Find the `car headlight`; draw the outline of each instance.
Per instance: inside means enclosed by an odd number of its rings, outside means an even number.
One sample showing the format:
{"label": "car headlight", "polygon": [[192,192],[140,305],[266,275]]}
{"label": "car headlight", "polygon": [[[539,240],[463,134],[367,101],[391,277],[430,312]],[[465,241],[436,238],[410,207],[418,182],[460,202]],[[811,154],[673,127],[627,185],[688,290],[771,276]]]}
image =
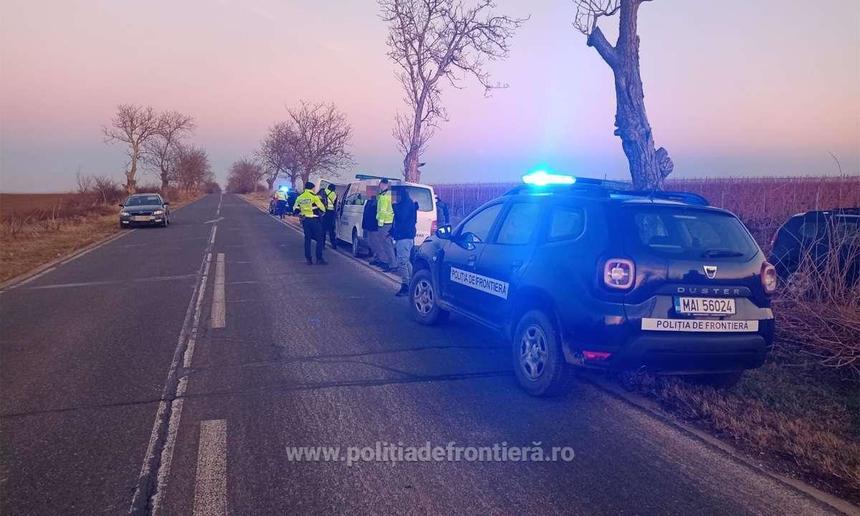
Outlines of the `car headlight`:
{"label": "car headlight", "polygon": [[126,217],[130,216],[130,213],[126,211],[122,211],[120,214],[121,216]]}
{"label": "car headlight", "polygon": [[156,210],[152,213],[155,215],[163,215],[164,213],[164,211],[162,210]]}

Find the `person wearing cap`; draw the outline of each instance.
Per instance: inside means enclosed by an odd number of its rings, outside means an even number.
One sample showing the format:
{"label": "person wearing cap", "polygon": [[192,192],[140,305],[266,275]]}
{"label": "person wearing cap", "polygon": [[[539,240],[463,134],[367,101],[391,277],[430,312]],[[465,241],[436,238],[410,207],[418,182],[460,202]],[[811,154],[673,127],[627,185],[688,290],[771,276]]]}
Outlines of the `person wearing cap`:
{"label": "person wearing cap", "polygon": [[316,240],[316,263],[323,265],[327,263],[323,257],[324,241],[323,229],[321,223],[321,217],[326,213],[326,207],[318,195],[314,191],[315,185],[311,182],[306,182],[304,191],[297,197],[294,206],[293,211],[298,213],[301,220],[304,237],[304,249],[306,261],[309,265],[313,264],[311,257],[311,240]]}
{"label": "person wearing cap", "polygon": [[379,191],[377,195],[377,203],[376,216],[378,227],[377,239],[379,259],[384,263],[383,272],[391,272],[395,270],[394,268],[396,260],[393,243],[390,236],[392,226],[394,219],[394,214],[390,187],[388,178],[382,178],[379,184]]}

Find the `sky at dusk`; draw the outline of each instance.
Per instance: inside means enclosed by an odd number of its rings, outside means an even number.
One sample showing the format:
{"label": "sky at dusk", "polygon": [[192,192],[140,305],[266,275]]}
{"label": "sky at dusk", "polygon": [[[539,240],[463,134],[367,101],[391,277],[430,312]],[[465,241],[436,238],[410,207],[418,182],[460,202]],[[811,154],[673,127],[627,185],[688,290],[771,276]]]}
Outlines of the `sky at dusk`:
{"label": "sky at dusk", "polygon": [[[104,145],[101,132],[119,103],[135,103],[193,114],[198,125],[192,141],[208,150],[217,177],[223,182],[231,162],[252,154],[269,126],[286,118],[286,108],[302,100],[333,102],[346,113],[354,132],[351,148],[357,165],[343,175],[362,171],[396,176],[403,165],[390,132],[402,97],[385,44],[387,31],[374,0],[148,0],[144,2],[87,0],[27,1],[0,0],[0,191],[35,192],[72,190],[76,171],[122,178],[126,160],[123,147]],[[648,112],[658,146],[666,146],[675,162],[675,177],[763,175],[837,174],[834,153],[847,174],[860,174],[860,0],[723,0],[717,2],[658,0],[643,4],[640,13],[641,62]],[[451,121],[442,124],[424,156],[423,182],[511,181],[538,165],[598,177],[627,178],[627,166],[618,138],[612,134],[615,105],[611,72],[571,24],[576,9],[569,0],[498,0],[497,11],[519,17],[532,16],[512,40],[510,58],[490,64],[493,79],[510,84],[486,99],[477,82],[467,81],[462,91],[447,86],[442,97]],[[614,42],[613,18],[601,23]],[[152,173],[142,182],[156,182]]]}

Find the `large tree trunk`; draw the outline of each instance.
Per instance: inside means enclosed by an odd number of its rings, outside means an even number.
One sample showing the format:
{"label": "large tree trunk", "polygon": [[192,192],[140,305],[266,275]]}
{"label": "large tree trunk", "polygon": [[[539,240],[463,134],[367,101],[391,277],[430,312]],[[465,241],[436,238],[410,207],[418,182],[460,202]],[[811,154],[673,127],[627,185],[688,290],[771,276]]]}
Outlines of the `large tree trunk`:
{"label": "large tree trunk", "polygon": [[404,160],[404,177],[407,182],[418,183],[420,182],[419,157],[418,149],[413,149],[408,152]]}
{"label": "large tree trunk", "polygon": [[136,181],[137,157],[135,154],[131,159],[130,167],[126,174],[127,179],[125,185],[127,194],[131,195],[135,193],[136,189]]}
{"label": "large tree trunk", "polygon": [[606,40],[599,28],[595,28],[589,37],[588,44],[596,49],[614,72],[617,107],[615,122],[616,127],[615,134],[621,138],[624,152],[628,160],[630,174],[635,188],[645,190],[660,189],[664,180],[672,171],[673,164],[665,148],[656,149],[644,102],[644,91],[640,73],[639,56],[639,38],[637,32],[637,13],[641,0],[622,0],[620,16],[618,41],[614,49]]}
{"label": "large tree trunk", "polygon": [[272,191],[274,187],[274,183],[276,179],[277,175],[273,176],[268,176],[266,179],[266,183],[267,181],[269,191]]}
{"label": "large tree trunk", "polygon": [[169,188],[169,172],[166,170],[162,169],[161,172],[161,190],[164,191],[168,188]]}

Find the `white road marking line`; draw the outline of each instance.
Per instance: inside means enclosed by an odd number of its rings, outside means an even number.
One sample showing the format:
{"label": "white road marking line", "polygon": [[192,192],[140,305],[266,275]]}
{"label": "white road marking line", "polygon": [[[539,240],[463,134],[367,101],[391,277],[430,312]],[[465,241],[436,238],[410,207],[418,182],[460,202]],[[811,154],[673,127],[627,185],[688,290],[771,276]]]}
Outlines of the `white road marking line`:
{"label": "white road marking line", "polygon": [[16,287],[20,287],[29,283],[55,270],[56,270],[56,266],[47,269],[17,284]]}
{"label": "white road marking line", "polygon": [[216,212],[216,216],[218,216],[220,215],[221,207],[223,200],[223,193],[220,194],[218,206]]}
{"label": "white road marking line", "polygon": [[[181,351],[187,339],[187,344],[181,358],[183,367],[187,368],[191,361],[193,353],[193,345],[196,339],[202,305],[211,262],[211,252],[217,227],[213,225],[208,247],[204,252],[200,281],[191,297],[172,361],[169,370],[158,408],[129,512],[131,514],[157,514],[171,466],[173,451],[180,422],[184,395],[187,387],[187,376],[179,378],[175,393],[171,394],[169,390],[178,372]],[[165,425],[167,429],[164,447],[160,456],[160,461],[156,462],[155,458],[160,434]],[[149,493],[149,485],[152,468],[157,463],[158,467],[156,474],[156,487],[147,503],[146,497]],[[165,422],[168,405],[167,399],[172,397],[169,419]]]}
{"label": "white road marking line", "polygon": [[71,283],[43,285],[22,288],[21,290],[38,290],[82,287],[116,285],[128,285],[136,283],[156,282],[165,281],[171,281],[195,278],[197,274],[189,274],[185,275],[161,276],[143,278],[139,278],[127,280],[111,280]]}
{"label": "white road marking line", "polygon": [[192,515],[227,515],[227,475],[226,419],[201,421],[199,439],[194,499]]}
{"label": "white road marking line", "polygon": [[211,328],[224,328],[226,324],[225,279],[225,257],[224,253],[218,253],[215,272],[214,288],[212,304],[210,324]]}

